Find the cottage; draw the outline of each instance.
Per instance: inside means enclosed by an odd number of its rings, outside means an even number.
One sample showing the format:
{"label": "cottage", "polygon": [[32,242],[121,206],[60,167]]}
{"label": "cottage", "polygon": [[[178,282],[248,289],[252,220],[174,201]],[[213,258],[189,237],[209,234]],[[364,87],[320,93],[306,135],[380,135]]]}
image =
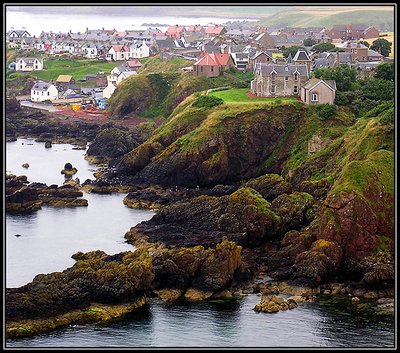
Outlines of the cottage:
{"label": "cottage", "polygon": [[131,69],[126,66],[122,65],[121,66],[115,67],[111,70],[111,74],[114,75],[118,76],[119,75],[123,72],[127,71],[131,71],[129,70]]}
{"label": "cottage", "polygon": [[118,75],[116,83],[118,85],[124,80],[129,77],[133,75],[137,75],[137,72],[135,71],[125,71],[123,72],[122,72]]}
{"label": "cottage", "polygon": [[18,71],[34,71],[43,70],[43,60],[38,58],[30,57],[27,57],[23,58],[17,58],[16,61],[15,70]]}
{"label": "cottage", "polygon": [[184,32],[186,27],[182,26],[174,25],[176,26],[170,26],[165,33],[166,35],[170,37],[177,38],[181,36]]}
{"label": "cottage", "polygon": [[334,39],[351,40],[355,40],[377,38],[379,35],[379,30],[372,26],[368,26],[363,24],[349,24],[347,25],[337,25],[325,31],[324,34],[329,36],[330,38]]}
{"label": "cottage", "polygon": [[129,47],[129,58],[142,58],[149,57],[150,55],[150,45],[147,45],[145,41],[143,40],[144,41],[135,43]]}
{"label": "cottage", "polygon": [[138,71],[142,66],[142,63],[138,60],[129,60],[125,62],[125,66],[126,66],[131,69],[130,70],[134,71]]}
{"label": "cottage", "polygon": [[285,96],[298,96],[300,93],[300,88],[308,79],[309,73],[307,65],[283,64],[258,63],[255,68],[255,79],[251,83],[251,93],[252,93],[258,96],[268,97]]}
{"label": "cottage", "polygon": [[106,59],[111,61],[119,61],[128,59],[129,53],[129,48],[123,45],[113,45],[109,50],[107,56],[106,54]]}
{"label": "cottage", "polygon": [[53,84],[42,81],[37,81],[39,82],[35,83],[31,90],[31,101],[34,102],[40,102],[48,100],[53,100],[58,99],[58,90]]}
{"label": "cottage", "polygon": [[325,80],[316,78],[312,78],[302,85],[300,97],[303,102],[307,104],[324,104],[322,103],[334,104],[336,88],[336,82],[333,80]]}
{"label": "cottage", "polygon": [[234,67],[234,63],[232,58],[230,54],[216,54],[204,53],[199,59],[193,66],[193,74],[196,76],[217,77],[225,70]]}

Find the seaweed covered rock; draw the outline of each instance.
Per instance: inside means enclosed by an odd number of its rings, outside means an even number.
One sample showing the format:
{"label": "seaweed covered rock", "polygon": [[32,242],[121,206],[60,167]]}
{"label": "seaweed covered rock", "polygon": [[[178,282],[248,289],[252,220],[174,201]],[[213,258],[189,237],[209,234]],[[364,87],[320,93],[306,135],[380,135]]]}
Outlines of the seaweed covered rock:
{"label": "seaweed covered rock", "polygon": [[152,266],[152,260],[147,251],[143,249],[138,249],[134,252],[127,252],[110,256],[101,251],[90,252],[85,254],[79,253],[74,258],[78,260],[75,265],[61,272],[37,275],[32,282],[19,288],[6,289],[6,317],[8,321],[41,318],[46,318],[64,313],[71,310],[87,308],[92,301],[103,303],[113,303],[132,300],[141,295],[149,288],[154,277]]}
{"label": "seaweed covered rock", "polygon": [[6,212],[30,212],[41,208],[42,202],[39,198],[39,194],[35,189],[25,186],[6,196]]}
{"label": "seaweed covered rock", "polygon": [[78,170],[74,167],[69,162],[65,164],[64,168],[61,172],[61,174],[64,174],[66,178],[70,178],[75,174],[76,174]]}
{"label": "seaweed covered rock", "polygon": [[282,176],[275,174],[267,174],[256,178],[252,179],[243,184],[243,186],[252,188],[260,193],[264,199],[268,201],[272,201],[278,196],[282,194],[287,194],[291,192],[290,184],[283,179]]}
{"label": "seaweed covered rock", "polygon": [[282,310],[294,309],[298,306],[295,300],[291,299],[286,300],[283,298],[279,296],[275,295],[263,295],[261,299],[260,303],[256,304],[254,308],[252,309],[258,312],[273,313]]}
{"label": "seaweed covered rock", "polygon": [[133,149],[139,145],[132,137],[129,132],[123,130],[115,127],[111,127],[103,130],[99,132],[96,136],[94,140],[90,145],[87,151],[87,155],[92,156],[113,158],[122,156]]}
{"label": "seaweed covered rock", "polygon": [[173,246],[190,247],[201,245],[208,247],[213,247],[220,242],[224,236],[240,245],[255,245],[268,238],[274,237],[277,233],[281,218],[270,209],[270,204],[254,190],[249,188],[241,188],[230,195],[218,197],[202,196],[193,199],[188,202],[183,202],[164,207],[150,220],[142,223],[133,228],[125,235],[128,241],[134,242],[143,237],[150,242],[158,242]]}

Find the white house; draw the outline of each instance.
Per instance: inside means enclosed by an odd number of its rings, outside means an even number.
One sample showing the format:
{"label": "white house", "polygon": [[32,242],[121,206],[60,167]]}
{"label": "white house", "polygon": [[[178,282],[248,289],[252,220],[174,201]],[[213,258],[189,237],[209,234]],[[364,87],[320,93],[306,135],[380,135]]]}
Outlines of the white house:
{"label": "white house", "polygon": [[18,71],[32,71],[43,70],[43,60],[41,59],[31,57],[28,57],[24,58],[17,58],[16,61],[15,70]]}
{"label": "white house", "polygon": [[119,74],[116,82],[118,86],[123,80],[124,80],[129,77],[133,75],[137,75],[137,72],[135,71],[125,71]]}
{"label": "white house", "polygon": [[52,83],[48,83],[43,81],[37,81],[31,90],[31,101],[34,102],[41,102],[47,100],[53,100],[58,99],[58,89]]}
{"label": "white house", "polygon": [[114,75],[119,76],[122,72],[129,71],[131,70],[128,67],[124,66],[117,66],[119,67],[114,67],[111,72],[111,75]]}
{"label": "white house", "polygon": [[98,53],[97,46],[93,44],[85,44],[82,49],[84,57],[91,59],[92,59],[96,58]]}
{"label": "white house", "polygon": [[144,40],[141,42],[139,41],[135,43],[129,47],[129,58],[142,58],[149,57],[150,55],[150,46],[146,44]]}
{"label": "white house", "polygon": [[108,60],[119,61],[128,59],[129,54],[129,50],[126,46],[122,45],[113,45],[109,50],[107,56],[106,54],[106,59]]}
{"label": "white house", "polygon": [[105,98],[109,99],[114,92],[116,88],[116,84],[110,81],[109,81],[107,86],[103,91],[103,98]]}

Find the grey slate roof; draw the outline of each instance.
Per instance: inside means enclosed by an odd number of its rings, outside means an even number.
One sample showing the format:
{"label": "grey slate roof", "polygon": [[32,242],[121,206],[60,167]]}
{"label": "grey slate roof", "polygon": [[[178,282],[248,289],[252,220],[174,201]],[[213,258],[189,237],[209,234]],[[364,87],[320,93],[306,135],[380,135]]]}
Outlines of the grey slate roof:
{"label": "grey slate roof", "polygon": [[51,85],[51,83],[49,83],[42,81],[38,81],[32,88],[32,89],[40,91],[47,91],[47,90]]}
{"label": "grey slate roof", "polygon": [[294,57],[293,56],[293,61],[301,60],[304,61],[304,60],[309,61],[311,60],[306,50],[299,49],[296,53]]}
{"label": "grey slate roof", "polygon": [[296,71],[302,76],[307,76],[308,78],[308,70],[306,65],[283,64],[258,63],[256,65],[256,73],[260,72],[261,76],[266,76],[270,75],[274,72],[275,72],[277,76],[284,76],[293,75]]}

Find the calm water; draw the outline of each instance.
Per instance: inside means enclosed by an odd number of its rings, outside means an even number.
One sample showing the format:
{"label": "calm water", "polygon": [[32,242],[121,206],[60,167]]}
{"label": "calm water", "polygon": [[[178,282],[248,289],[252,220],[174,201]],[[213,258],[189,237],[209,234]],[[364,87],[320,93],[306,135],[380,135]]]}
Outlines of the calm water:
{"label": "calm water", "polygon": [[[373,319],[367,316],[356,316],[344,308],[326,303],[308,303],[293,310],[270,314],[256,313],[252,309],[260,298],[254,294],[237,301],[225,302],[220,301],[192,304],[167,305],[155,300],[124,321],[107,326],[98,325],[76,326],[32,338],[6,341],[8,347],[241,347],[394,347],[394,324],[392,319]],[[133,248],[124,242],[123,235],[130,227],[153,216],[151,212],[132,210],[123,205],[122,200],[125,195],[85,195],[90,204],[87,208],[61,209],[46,207],[29,216],[7,216],[6,231],[7,287],[19,286],[30,281],[36,274],[62,270],[75,262],[69,257],[77,251],[103,250],[110,254]],[[70,162],[79,169],[81,180],[92,177],[91,167],[83,158],[84,151],[73,150],[67,145],[54,145],[51,153],[40,143],[26,146],[26,141],[7,143],[7,169],[13,173],[27,175],[29,181],[40,181],[61,184],[63,180],[58,173],[66,162]],[[19,170],[20,165],[26,161],[32,168]]]}

